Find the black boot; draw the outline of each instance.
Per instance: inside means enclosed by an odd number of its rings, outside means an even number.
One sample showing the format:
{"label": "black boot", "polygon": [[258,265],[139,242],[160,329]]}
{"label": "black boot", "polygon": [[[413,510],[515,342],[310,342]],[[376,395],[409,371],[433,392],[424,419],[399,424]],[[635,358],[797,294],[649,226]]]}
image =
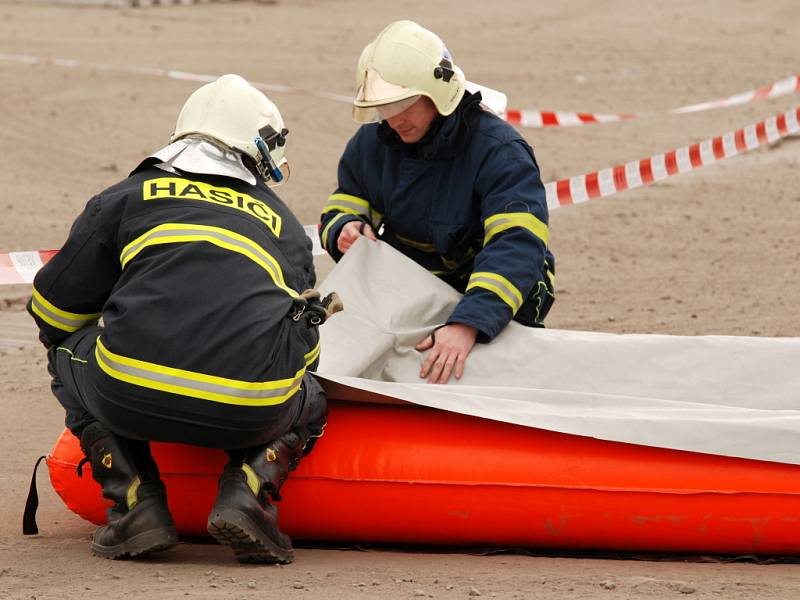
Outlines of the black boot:
{"label": "black boot", "polygon": [[112,500],[115,504],[109,511],[107,524],[98,528],[94,533],[91,549],[98,556],[115,559],[137,556],[170,548],[177,544],[178,538],[166,501],[166,492],[147,443],[131,440],[117,436],[99,423],[95,422],[87,427],[81,435],[81,447],[92,467],[93,478],[101,485],[104,497]]}
{"label": "black boot", "polygon": [[280,500],[279,492],[289,472],[297,466],[309,436],[291,431],[267,446],[252,448],[240,453],[229,452],[231,459],[220,477],[218,494],[207,524],[209,533],[220,543],[231,546],[239,563],[290,563],[293,559],[293,552],[290,538],[279,530],[277,508],[270,503],[270,497],[274,500]]}

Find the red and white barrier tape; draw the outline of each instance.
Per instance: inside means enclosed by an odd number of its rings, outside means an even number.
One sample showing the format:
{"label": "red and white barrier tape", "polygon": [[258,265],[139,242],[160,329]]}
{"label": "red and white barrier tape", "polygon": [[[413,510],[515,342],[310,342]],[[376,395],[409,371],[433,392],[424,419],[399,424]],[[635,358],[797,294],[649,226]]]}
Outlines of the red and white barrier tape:
{"label": "red and white barrier tape", "polygon": [[[39,64],[75,68],[79,67],[105,71],[110,71],[141,75],[163,77],[171,79],[207,83],[215,81],[219,76],[206,74],[201,74],[177,70],[150,67],[124,66],[107,63],[100,63],[58,58],[51,59],[28,55],[24,55],[0,53],[0,60],[34,65]],[[352,97],[343,95],[301,88],[295,88],[278,84],[270,84],[250,81],[253,86],[263,91],[296,94],[301,94],[348,103],[352,102]]]}
{"label": "red and white barrier tape", "polygon": [[800,108],[799,107],[750,126],[655,156],[545,184],[548,207],[552,209],[560,206],[579,203],[651,184],[669,177],[690,171],[754,149],[766,143],[770,143],[799,132]]}
{"label": "red and white barrier tape", "polygon": [[[754,149],[766,143],[771,143],[800,131],[800,107],[750,126],[655,156],[545,184],[548,208],[553,209],[566,205],[576,204],[654,183],[675,175],[693,170]],[[30,283],[37,270],[54,255],[56,251],[0,253],[0,284]],[[313,241],[313,255],[326,254],[320,244],[316,225],[305,225],[305,233]]]}
{"label": "red and white barrier tape", "polygon": [[[7,285],[32,283],[36,272],[56,254],[57,250],[47,251],[28,251],[4,253],[0,252],[0,285]],[[320,244],[317,225],[304,225],[305,234],[312,240],[312,251],[315,256],[327,254]]]}
{"label": "red and white barrier tape", "polygon": [[[518,126],[536,128],[574,126],[595,123],[607,123],[653,116],[660,113],[646,113],[632,114],[624,113],[614,114],[584,113],[560,111],[541,111],[534,109],[507,109],[505,116],[506,120],[510,123]],[[775,98],[791,94],[800,91],[800,77],[796,75],[775,82],[766,86],[724,98],[676,108],[665,111],[663,114],[683,114],[703,111],[746,104],[756,101]]]}
{"label": "red and white barrier tape", "polygon": [[22,252],[0,253],[0,284],[20,284],[31,283],[36,272],[58,252],[55,249],[50,251],[34,251]]}
{"label": "red and white barrier tape", "polygon": [[[504,117],[509,123],[523,127],[537,128],[557,126],[573,126],[594,123],[607,123],[653,116],[657,114],[682,114],[740,105],[760,100],[776,98],[800,91],[800,77],[795,75],[759,88],[724,98],[675,108],[664,112],[603,114],[599,113],[583,113],[563,111],[541,111],[534,109],[508,109]],[[147,67],[125,66],[57,58],[51,59],[36,56],[0,53],[0,60],[29,64],[41,64],[65,67],[80,67],[106,71],[113,71],[206,83],[217,79],[217,75],[201,74],[177,70]],[[256,88],[269,92],[301,94],[347,103],[353,101],[351,96],[274,84],[251,82]]]}

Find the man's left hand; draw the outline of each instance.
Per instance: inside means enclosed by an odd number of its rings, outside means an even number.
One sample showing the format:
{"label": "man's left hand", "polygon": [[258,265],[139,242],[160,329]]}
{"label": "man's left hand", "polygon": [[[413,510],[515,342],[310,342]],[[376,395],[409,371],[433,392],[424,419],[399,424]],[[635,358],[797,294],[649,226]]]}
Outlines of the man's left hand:
{"label": "man's left hand", "polygon": [[438,383],[445,384],[449,381],[451,374],[455,374],[456,379],[460,379],[463,373],[466,359],[475,344],[478,329],[461,323],[453,323],[438,329],[414,347],[420,352],[431,349],[422,366],[420,373],[421,378],[428,378],[428,383]]}

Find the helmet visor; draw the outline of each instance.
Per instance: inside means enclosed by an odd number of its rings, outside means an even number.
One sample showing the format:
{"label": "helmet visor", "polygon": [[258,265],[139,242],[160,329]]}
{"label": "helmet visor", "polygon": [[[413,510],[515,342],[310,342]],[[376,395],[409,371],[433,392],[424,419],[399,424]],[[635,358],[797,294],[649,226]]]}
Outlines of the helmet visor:
{"label": "helmet visor", "polygon": [[376,106],[366,107],[360,107],[354,106],[353,111],[353,117],[357,122],[364,123],[371,123],[389,119],[405,111],[417,102],[422,97],[419,95],[415,95],[405,99]]}
{"label": "helmet visor", "polygon": [[[419,97],[419,91],[391,83],[382,78],[380,74],[374,69],[369,69],[365,74],[363,82],[359,87],[353,102],[353,117],[356,122],[368,123],[385,119],[400,113],[416,101]],[[387,113],[379,114],[375,110],[378,106],[386,107]],[[412,96],[415,99],[402,106],[399,102],[411,100]],[[388,107],[395,104],[399,105],[394,109]]]}

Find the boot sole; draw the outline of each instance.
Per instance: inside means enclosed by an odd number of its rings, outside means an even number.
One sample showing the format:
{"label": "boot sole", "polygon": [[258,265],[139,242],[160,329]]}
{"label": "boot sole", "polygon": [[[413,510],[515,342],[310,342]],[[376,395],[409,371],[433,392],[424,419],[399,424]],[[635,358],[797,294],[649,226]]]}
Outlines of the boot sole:
{"label": "boot sole", "polygon": [[207,529],[210,535],[220,544],[230,546],[234,552],[236,560],[240,563],[278,564],[287,564],[292,562],[294,557],[292,550],[281,547],[263,533],[255,523],[241,512],[233,509],[216,510],[210,517],[207,524]]}
{"label": "boot sole", "polygon": [[117,545],[111,546],[101,546],[92,542],[91,549],[96,556],[109,559],[115,559],[135,557],[172,548],[178,543],[178,534],[174,528],[159,528],[141,533]]}

